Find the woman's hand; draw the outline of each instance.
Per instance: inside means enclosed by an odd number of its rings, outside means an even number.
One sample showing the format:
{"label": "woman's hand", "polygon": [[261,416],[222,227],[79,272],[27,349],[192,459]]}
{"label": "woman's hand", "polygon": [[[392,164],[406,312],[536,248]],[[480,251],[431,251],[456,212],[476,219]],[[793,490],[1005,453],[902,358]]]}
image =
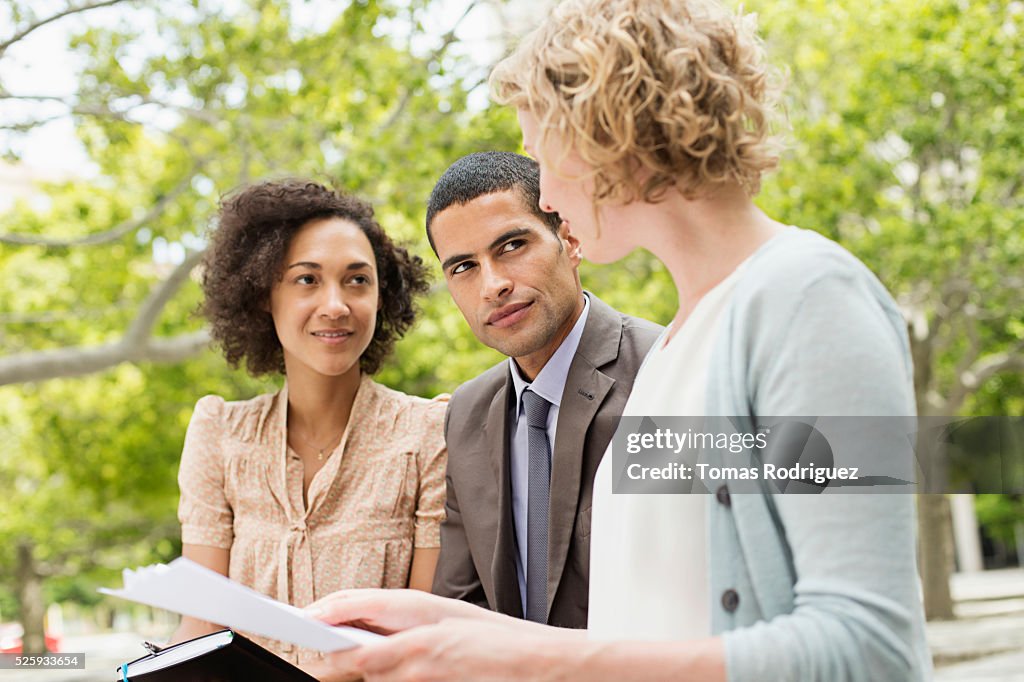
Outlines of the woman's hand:
{"label": "woman's hand", "polygon": [[491,612],[471,604],[430,594],[422,591],[409,589],[351,589],[336,592],[321,599],[306,607],[306,612],[310,615],[333,625],[350,625],[382,634],[389,634],[420,626],[435,624],[446,618],[486,619],[492,616]]}
{"label": "woman's hand", "polygon": [[458,681],[493,682],[552,679],[561,679],[573,666],[574,654],[581,654],[587,643],[573,633],[553,628],[543,637],[537,629],[512,627],[502,622],[472,618],[447,618],[436,624],[414,628],[353,650],[330,655],[325,660],[340,670],[360,669],[366,682],[399,682]]}
{"label": "woman's hand", "polygon": [[319,666],[313,675],[326,682],[354,679],[360,672],[368,682],[379,680],[517,680],[531,677],[525,673],[541,664],[535,671],[538,675],[567,659],[569,650],[578,650],[585,642],[582,631],[558,629],[512,618],[467,603],[414,590],[356,589],[337,592],[307,606],[307,613],[333,625],[349,625],[392,636],[357,648],[331,654],[325,660],[326,666]]}

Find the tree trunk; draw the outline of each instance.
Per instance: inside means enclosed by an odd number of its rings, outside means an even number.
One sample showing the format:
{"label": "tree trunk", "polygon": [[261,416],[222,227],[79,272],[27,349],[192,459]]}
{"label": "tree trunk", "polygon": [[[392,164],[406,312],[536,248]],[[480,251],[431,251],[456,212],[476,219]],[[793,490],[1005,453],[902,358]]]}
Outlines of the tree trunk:
{"label": "tree trunk", "polygon": [[16,594],[20,609],[20,619],[24,629],[22,649],[24,653],[36,654],[46,652],[44,623],[45,609],[42,593],[42,579],[35,562],[32,543],[22,539],[17,545]]}
{"label": "tree trunk", "polygon": [[947,496],[943,494],[923,494],[918,496],[918,509],[920,533],[919,544],[920,569],[924,598],[925,613],[928,620],[948,620],[954,617],[950,583],[953,555],[950,539],[951,533],[950,508]]}
{"label": "tree trunk", "polygon": [[[925,612],[927,620],[948,620],[954,617],[950,583],[953,570],[953,552],[951,514],[948,498],[945,494],[934,493],[918,495],[918,529],[919,570],[921,577]],[[914,366],[914,382],[918,415],[935,414],[926,398],[931,387],[934,336],[930,333],[921,334],[911,326],[909,333]],[[931,453],[932,457],[927,459],[933,464],[943,461],[935,458],[936,453]],[[940,473],[943,482],[939,485],[944,487],[944,476]]]}

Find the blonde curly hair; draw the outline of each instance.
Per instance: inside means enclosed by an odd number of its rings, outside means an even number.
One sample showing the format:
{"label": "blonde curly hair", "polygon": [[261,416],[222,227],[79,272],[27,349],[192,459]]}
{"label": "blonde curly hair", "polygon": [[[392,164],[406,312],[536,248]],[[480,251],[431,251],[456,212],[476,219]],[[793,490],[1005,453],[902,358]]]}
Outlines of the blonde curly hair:
{"label": "blonde curly hair", "polygon": [[565,154],[574,149],[592,169],[595,204],[625,204],[638,199],[655,203],[671,187],[691,199],[705,196],[718,184],[735,182],[752,197],[759,191],[762,174],[778,165],[778,146],[770,130],[770,118],[780,81],[765,61],[763,46],[755,32],[754,17],[731,13],[711,0],[564,0],[542,25],[526,36],[515,51],[496,66],[489,79],[495,101],[526,110],[538,118],[542,138],[556,131],[566,142]]}

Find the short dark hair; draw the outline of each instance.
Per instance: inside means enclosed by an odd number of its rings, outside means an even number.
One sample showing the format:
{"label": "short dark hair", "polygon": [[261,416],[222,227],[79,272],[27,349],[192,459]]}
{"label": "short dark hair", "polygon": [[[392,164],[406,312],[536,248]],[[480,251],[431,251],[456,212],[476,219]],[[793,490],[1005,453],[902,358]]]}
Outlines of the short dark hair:
{"label": "short dark hair", "polygon": [[459,159],[448,168],[437,182],[431,193],[428,203],[425,223],[428,240],[432,249],[438,254],[431,231],[432,221],[436,215],[454,204],[463,205],[481,196],[501,191],[516,191],[529,211],[548,225],[556,235],[561,222],[557,213],[548,213],[540,210],[540,175],[538,163],[530,158],[516,153],[496,151],[487,151],[469,154]]}
{"label": "short dark hair", "polygon": [[229,363],[236,368],[244,358],[249,373],[255,376],[285,371],[283,351],[269,309],[270,292],[281,275],[284,258],[293,236],[311,220],[337,217],[354,223],[367,236],[375,256],[381,305],[372,339],[360,358],[360,370],[373,375],[395,344],[415,320],[414,296],[428,289],[428,271],[421,259],[392,241],[377,222],[370,203],[305,179],[288,179],[259,182],[239,189],[222,198],[217,223],[204,258],[201,284],[205,297],[199,311],[209,320],[213,339],[220,344]]}

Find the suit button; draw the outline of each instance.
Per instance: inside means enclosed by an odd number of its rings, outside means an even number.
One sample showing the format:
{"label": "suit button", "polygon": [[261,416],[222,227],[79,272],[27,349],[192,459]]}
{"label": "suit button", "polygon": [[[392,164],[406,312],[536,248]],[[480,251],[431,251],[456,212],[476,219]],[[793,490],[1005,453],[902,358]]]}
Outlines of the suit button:
{"label": "suit button", "polygon": [[721,602],[724,609],[730,613],[735,612],[738,607],[740,600],[738,593],[733,589],[729,589],[722,593]]}
{"label": "suit button", "polygon": [[722,485],[717,489],[716,494],[716,498],[719,503],[726,507],[731,507],[731,499],[730,494],[726,485]]}

